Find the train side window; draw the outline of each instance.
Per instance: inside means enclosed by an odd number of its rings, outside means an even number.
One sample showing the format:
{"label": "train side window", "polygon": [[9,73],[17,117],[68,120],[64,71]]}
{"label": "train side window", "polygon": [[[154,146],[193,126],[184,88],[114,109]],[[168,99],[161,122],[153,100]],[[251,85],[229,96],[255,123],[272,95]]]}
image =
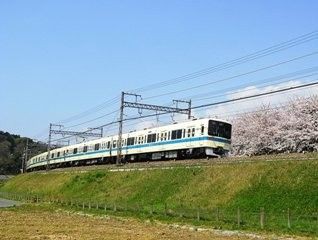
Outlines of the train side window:
{"label": "train side window", "polygon": [[77,154],[77,150],[79,149],[75,148],[73,150],[73,154]]}
{"label": "train side window", "polygon": [[147,143],[151,143],[156,141],[156,134],[155,133],[153,134],[148,134],[147,139]]}
{"label": "train side window", "polygon": [[171,132],[169,130],[168,135],[167,141],[168,140],[170,140],[171,136]]}
{"label": "train side window", "polygon": [[180,130],[173,130],[171,133],[171,138],[172,140],[177,139],[181,139],[182,137],[182,129],[178,129]]}
{"label": "train side window", "polygon": [[96,145],[95,143],[94,150],[96,151],[100,149],[100,144],[98,142]]}
{"label": "train side window", "polygon": [[192,128],[192,137],[196,136],[195,135],[195,128]]}
{"label": "train side window", "polygon": [[133,137],[131,137],[127,139],[127,146],[130,146],[135,144],[135,138]]}
{"label": "train side window", "polygon": [[52,153],[51,156],[51,158],[54,158],[54,153]]}
{"label": "train side window", "polygon": [[204,135],[204,126],[202,124],[201,129],[201,135]]}
{"label": "train side window", "polygon": [[57,157],[60,157],[60,152],[57,152]]}
{"label": "train side window", "polygon": [[188,129],[187,132],[187,137],[191,137],[191,129]]}
{"label": "train side window", "polygon": [[115,139],[113,142],[113,148],[116,148],[117,145],[117,141]]}
{"label": "train side window", "polygon": [[88,148],[88,146],[84,146],[83,148],[83,152],[87,152]]}
{"label": "train side window", "polygon": [[186,129],[183,129],[183,138],[185,138]]}
{"label": "train side window", "polygon": [[111,148],[110,147],[110,141],[108,141],[107,144],[107,149]]}

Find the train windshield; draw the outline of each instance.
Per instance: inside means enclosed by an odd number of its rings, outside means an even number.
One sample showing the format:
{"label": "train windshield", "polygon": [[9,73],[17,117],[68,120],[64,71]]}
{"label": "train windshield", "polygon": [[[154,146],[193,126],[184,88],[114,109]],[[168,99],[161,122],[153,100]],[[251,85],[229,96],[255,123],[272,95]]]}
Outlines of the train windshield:
{"label": "train windshield", "polygon": [[231,128],[232,128],[231,124],[226,123],[212,120],[209,120],[208,135],[212,136],[216,136],[228,139],[231,139]]}

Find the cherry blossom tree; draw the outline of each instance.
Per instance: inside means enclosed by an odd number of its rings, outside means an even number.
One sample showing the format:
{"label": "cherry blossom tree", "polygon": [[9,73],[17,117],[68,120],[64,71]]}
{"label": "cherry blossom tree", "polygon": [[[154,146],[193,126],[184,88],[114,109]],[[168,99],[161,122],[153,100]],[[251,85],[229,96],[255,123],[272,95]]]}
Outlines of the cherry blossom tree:
{"label": "cherry blossom tree", "polygon": [[235,155],[256,155],[276,153],[313,151],[318,151],[318,96],[313,96],[308,98],[298,98],[292,100],[286,105],[275,108],[271,108],[271,105],[263,106],[254,112],[241,115],[233,120],[233,148],[232,153]]}

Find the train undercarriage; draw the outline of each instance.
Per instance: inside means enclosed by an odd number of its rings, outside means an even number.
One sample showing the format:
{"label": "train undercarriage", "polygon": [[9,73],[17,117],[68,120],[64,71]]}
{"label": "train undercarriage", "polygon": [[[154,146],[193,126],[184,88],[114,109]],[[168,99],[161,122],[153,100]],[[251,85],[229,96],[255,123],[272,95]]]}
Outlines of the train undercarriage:
{"label": "train undercarriage", "polygon": [[[210,158],[218,158],[222,157],[227,156],[228,152],[222,148],[192,148],[175,150],[156,152],[148,153],[144,153],[129,155],[124,155],[121,160],[120,164],[123,164],[137,162],[162,161],[175,160],[193,159]],[[110,156],[112,157],[93,158],[73,161],[69,161],[60,163],[50,163],[50,169],[63,168],[85,166],[93,165],[110,164],[116,164],[117,156]],[[34,171],[45,170],[47,166],[45,165],[30,169],[27,171]]]}

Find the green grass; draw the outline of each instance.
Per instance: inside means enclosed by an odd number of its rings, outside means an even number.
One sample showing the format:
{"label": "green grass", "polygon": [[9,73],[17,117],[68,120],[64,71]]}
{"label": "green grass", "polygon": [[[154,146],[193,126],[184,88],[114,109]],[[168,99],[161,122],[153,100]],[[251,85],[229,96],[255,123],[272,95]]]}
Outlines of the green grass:
{"label": "green grass", "polygon": [[[245,224],[247,229],[259,226],[259,216],[260,208],[264,208],[266,216],[266,224],[273,229],[280,229],[287,228],[287,211],[289,207],[293,222],[293,229],[298,231],[317,232],[317,221],[310,216],[317,216],[318,202],[318,161],[310,160],[307,161],[286,161],[225,164],[218,164],[202,167],[162,169],[125,172],[110,172],[106,170],[96,170],[80,173],[75,172],[61,173],[57,172],[43,173],[32,173],[20,175],[11,179],[1,187],[0,191],[24,194],[28,193],[37,194],[47,197],[69,200],[73,199],[79,202],[106,203],[110,204],[115,203],[122,206],[144,206],[147,212],[151,206],[158,211],[163,211],[165,204],[169,209],[182,210],[184,215],[189,214],[195,219],[197,208],[206,213],[207,219],[213,220],[216,208],[220,209],[227,218],[226,226],[236,226],[237,211],[239,207],[242,217],[242,228],[244,228],[244,221],[255,222],[255,224]],[[316,224],[312,228],[312,220]]]}

